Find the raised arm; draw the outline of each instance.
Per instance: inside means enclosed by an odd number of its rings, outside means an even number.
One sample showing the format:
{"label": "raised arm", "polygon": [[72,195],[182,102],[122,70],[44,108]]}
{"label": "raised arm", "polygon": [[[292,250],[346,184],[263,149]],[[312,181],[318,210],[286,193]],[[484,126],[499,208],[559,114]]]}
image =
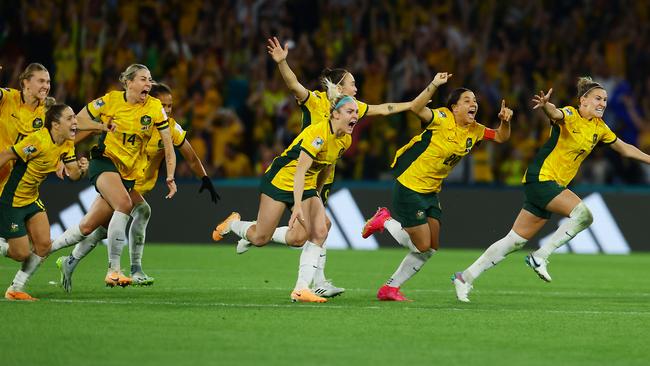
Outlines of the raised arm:
{"label": "raised arm", "polygon": [[267,49],[269,54],[278,65],[279,71],[287,86],[291,91],[299,102],[305,101],[308,96],[309,91],[299,82],[296,76],[289,66],[286,60],[288,53],[288,45],[286,42],[283,48],[277,38],[273,37],[272,39],[268,39]]}
{"label": "raised arm", "polygon": [[499,126],[496,130],[496,135],[493,141],[500,143],[507,141],[509,139],[511,131],[510,124],[511,119],[513,115],[513,111],[505,105],[505,100],[502,100],[501,107],[498,117],[501,122]]}
{"label": "raised arm", "polygon": [[402,112],[407,111],[411,109],[412,101],[408,102],[392,103],[387,103],[376,105],[368,105],[368,109],[366,113],[367,116],[381,115],[384,116],[388,115]]}
{"label": "raised arm", "polygon": [[552,121],[556,122],[563,121],[564,115],[562,111],[558,109],[555,105],[549,102],[553,89],[551,88],[546,94],[541,90],[539,95],[535,95],[532,100],[535,104],[532,109],[536,109],[541,107],[544,112]]}
{"label": "raised arm", "polygon": [[650,155],[647,154],[638,149],[636,146],[629,144],[625,142],[618,138],[615,142],[610,145],[612,149],[619,153],[622,157],[631,158],[640,161],[647,164],[650,164]]}
{"label": "raised arm", "polygon": [[437,73],[434,78],[430,83],[416,98],[411,101],[411,111],[415,113],[421,120],[427,122],[431,120],[433,116],[432,111],[428,108],[426,108],[427,103],[429,102],[434,93],[441,85],[445,84],[448,80],[453,74],[448,73],[444,72],[445,73]]}

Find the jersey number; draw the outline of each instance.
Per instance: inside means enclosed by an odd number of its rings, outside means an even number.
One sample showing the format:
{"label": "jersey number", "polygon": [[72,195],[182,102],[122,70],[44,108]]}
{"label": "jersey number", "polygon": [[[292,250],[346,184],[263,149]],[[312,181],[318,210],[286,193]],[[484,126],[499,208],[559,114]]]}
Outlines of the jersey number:
{"label": "jersey number", "polygon": [[129,143],[130,141],[131,145],[134,145],[136,140],[136,135],[134,134],[127,138],[127,134],[125,133],[123,133],[123,145],[126,145],[128,141]]}
{"label": "jersey number", "polygon": [[27,135],[26,135],[19,133],[18,134],[18,135],[16,139],[14,144],[16,144],[23,140]]}
{"label": "jersey number", "polygon": [[447,165],[453,167],[462,159],[462,156],[458,156],[454,154],[452,154],[452,155],[445,159],[443,163],[445,165]]}

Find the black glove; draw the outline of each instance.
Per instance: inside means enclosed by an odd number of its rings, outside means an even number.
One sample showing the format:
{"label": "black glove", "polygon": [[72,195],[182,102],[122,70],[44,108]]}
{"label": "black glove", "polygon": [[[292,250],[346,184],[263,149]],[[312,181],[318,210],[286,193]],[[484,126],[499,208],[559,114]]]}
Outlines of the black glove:
{"label": "black glove", "polygon": [[203,176],[201,180],[203,181],[199,190],[199,193],[203,192],[203,190],[207,189],[210,193],[212,202],[216,203],[221,199],[220,195],[216,192],[211,180],[208,176]]}

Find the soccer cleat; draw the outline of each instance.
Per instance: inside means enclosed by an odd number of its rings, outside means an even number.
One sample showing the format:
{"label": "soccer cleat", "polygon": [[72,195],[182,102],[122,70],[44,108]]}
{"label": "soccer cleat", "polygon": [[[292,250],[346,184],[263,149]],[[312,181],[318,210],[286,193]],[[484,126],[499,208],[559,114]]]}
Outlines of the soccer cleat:
{"label": "soccer cleat", "polygon": [[253,245],[247,240],[242,238],[242,239],[239,240],[237,244],[236,251],[237,254],[242,254],[248,251]]}
{"label": "soccer cleat", "polygon": [[472,290],[473,286],[465,282],[462,276],[462,272],[456,272],[451,278],[453,285],[454,283],[457,299],[462,302],[470,302],[468,296],[470,291]]}
{"label": "soccer cleat", "polygon": [[105,278],[105,282],[107,287],[112,287],[119,286],[124,287],[128,286],[132,283],[132,279],[126,276],[120,271],[109,271]]}
{"label": "soccer cleat", "polygon": [[535,257],[532,252],[525,257],[525,263],[535,271],[540,278],[546,282],[550,282],[553,280],[547,270],[547,266],[548,262],[547,260],[539,257]]}
{"label": "soccer cleat", "polygon": [[292,302],[305,302],[324,303],[328,301],[327,299],[316,295],[308,289],[304,289],[300,290],[293,290],[290,296]]}
{"label": "soccer cleat", "polygon": [[70,256],[61,256],[56,261],[56,265],[60,272],[60,285],[66,292],[70,293],[72,289],[72,275],[74,270],[74,266],[70,265],[70,261],[69,260]]}
{"label": "soccer cleat", "polygon": [[139,272],[135,272],[131,273],[131,280],[132,280],[131,284],[134,286],[149,286],[153,285],[155,280],[154,278],[149,276],[143,272],[141,271],[137,271]]}
{"label": "soccer cleat", "polygon": [[31,296],[25,292],[21,291],[17,291],[13,289],[14,288],[10,286],[6,291],[5,294],[5,299],[12,301],[37,301],[38,299]]}
{"label": "soccer cleat", "polygon": [[212,239],[215,241],[220,241],[224,235],[228,234],[231,230],[230,226],[233,221],[237,221],[241,220],[240,214],[236,212],[232,212],[227,218],[218,225],[216,227],[212,234]]}
{"label": "soccer cleat", "polygon": [[374,233],[378,231],[383,233],[384,227],[384,222],[391,218],[389,210],[385,207],[379,207],[375,214],[366,223],[363,228],[362,232],[362,236],[364,239],[367,238]]}
{"label": "soccer cleat", "polygon": [[344,293],[346,289],[337,287],[329,280],[326,281],[317,286],[313,291],[316,295],[327,298],[335,297],[340,295]]}
{"label": "soccer cleat", "polygon": [[393,287],[385,285],[378,290],[377,297],[380,301],[411,301],[402,294],[399,287]]}

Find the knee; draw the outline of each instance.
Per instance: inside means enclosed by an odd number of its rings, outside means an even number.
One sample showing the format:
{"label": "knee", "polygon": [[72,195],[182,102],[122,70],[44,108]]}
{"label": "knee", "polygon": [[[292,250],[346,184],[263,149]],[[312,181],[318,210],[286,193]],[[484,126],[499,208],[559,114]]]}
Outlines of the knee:
{"label": "knee", "polygon": [[134,206],[132,210],[131,215],[134,219],[138,218],[147,221],[150,219],[151,215],[151,208],[149,204],[145,201],[142,201],[135,205]]}
{"label": "knee", "polygon": [[28,259],[30,255],[30,251],[28,247],[24,247],[20,246],[21,247],[10,247],[10,249],[8,252],[8,257],[9,257],[18,262],[23,262]]}
{"label": "knee", "polygon": [[590,226],[593,222],[593,218],[592,214],[586,205],[582,201],[574,208],[570,214],[570,218],[575,219],[581,226],[586,227]]}
{"label": "knee", "polygon": [[114,203],[115,207],[113,207],[114,210],[126,214],[130,214],[133,209],[133,204],[131,199],[129,196],[125,196],[115,200]]}
{"label": "knee", "polygon": [[328,230],[327,225],[323,224],[324,225],[319,225],[315,226],[312,230],[312,241],[314,242],[323,243],[327,238],[328,234]]}
{"label": "knee", "polygon": [[272,233],[267,234],[265,233],[258,233],[256,232],[255,234],[250,236],[248,239],[253,245],[258,246],[262,246],[266,244],[270,241],[272,237]]}
{"label": "knee", "polygon": [[49,254],[51,247],[51,241],[46,244],[42,245],[34,245],[34,253],[40,257],[45,257]]}
{"label": "knee", "polygon": [[294,247],[299,247],[303,246],[306,241],[308,240],[308,236],[305,232],[301,232],[301,233],[291,237],[291,239],[287,241],[287,245]]}
{"label": "knee", "polygon": [[331,228],[332,224],[330,219],[328,219],[330,218],[326,216],[326,225],[328,232]]}
{"label": "knee", "polygon": [[79,225],[79,229],[82,235],[87,236],[91,233],[96,229],[95,225],[94,225],[84,218],[80,221]]}

